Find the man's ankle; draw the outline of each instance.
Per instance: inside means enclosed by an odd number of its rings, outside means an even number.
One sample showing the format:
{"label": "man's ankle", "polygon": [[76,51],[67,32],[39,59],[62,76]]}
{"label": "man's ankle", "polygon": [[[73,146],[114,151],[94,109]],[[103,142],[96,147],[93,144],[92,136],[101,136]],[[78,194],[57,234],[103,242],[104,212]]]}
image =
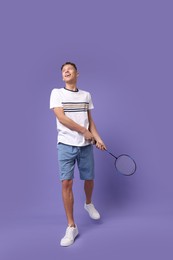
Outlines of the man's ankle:
{"label": "man's ankle", "polygon": [[86,204],[90,204],[91,202],[91,200],[86,200]]}
{"label": "man's ankle", "polygon": [[75,229],[76,226],[73,222],[72,224],[68,224],[69,227],[74,227]]}

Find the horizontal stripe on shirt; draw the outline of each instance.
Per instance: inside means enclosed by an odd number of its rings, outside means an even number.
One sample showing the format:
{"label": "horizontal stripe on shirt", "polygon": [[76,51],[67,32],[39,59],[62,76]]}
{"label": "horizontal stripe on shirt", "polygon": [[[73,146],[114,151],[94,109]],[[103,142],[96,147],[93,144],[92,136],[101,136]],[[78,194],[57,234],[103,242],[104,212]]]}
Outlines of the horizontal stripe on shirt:
{"label": "horizontal stripe on shirt", "polygon": [[66,112],[85,112],[89,110],[89,103],[87,102],[62,102],[63,108],[65,113]]}

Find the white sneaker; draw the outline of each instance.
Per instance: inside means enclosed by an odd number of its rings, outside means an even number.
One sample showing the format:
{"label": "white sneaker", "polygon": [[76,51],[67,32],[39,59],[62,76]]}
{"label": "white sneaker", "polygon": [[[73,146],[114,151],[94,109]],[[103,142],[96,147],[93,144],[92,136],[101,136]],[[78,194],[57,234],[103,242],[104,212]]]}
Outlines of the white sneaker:
{"label": "white sneaker", "polygon": [[60,244],[62,246],[69,246],[73,244],[75,239],[78,234],[78,229],[76,224],[75,227],[72,227],[68,226],[66,230],[65,236],[61,239]]}
{"label": "white sneaker", "polygon": [[92,203],[88,204],[85,203],[84,206],[85,210],[89,213],[89,215],[92,219],[96,220],[100,219],[100,215],[98,211],[97,211]]}

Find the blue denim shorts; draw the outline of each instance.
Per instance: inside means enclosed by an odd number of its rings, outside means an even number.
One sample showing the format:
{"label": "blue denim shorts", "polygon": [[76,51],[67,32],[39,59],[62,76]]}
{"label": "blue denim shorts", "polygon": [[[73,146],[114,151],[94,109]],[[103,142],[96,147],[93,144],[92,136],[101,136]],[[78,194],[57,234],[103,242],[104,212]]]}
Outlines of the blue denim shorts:
{"label": "blue denim shorts", "polygon": [[64,180],[73,179],[74,177],[74,170],[76,162],[77,162],[78,167],[81,181],[82,180],[93,180],[94,178],[94,162],[93,149],[93,145],[89,145],[80,147],[67,145],[59,142],[57,146],[58,152],[59,169],[60,181]]}

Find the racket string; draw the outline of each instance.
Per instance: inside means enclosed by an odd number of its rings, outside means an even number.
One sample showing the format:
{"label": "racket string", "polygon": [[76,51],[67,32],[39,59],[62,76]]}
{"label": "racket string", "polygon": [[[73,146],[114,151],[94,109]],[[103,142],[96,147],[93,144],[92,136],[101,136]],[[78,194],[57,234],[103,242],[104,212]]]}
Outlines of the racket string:
{"label": "racket string", "polygon": [[125,175],[132,175],[136,170],[136,165],[134,161],[130,156],[126,155],[120,155],[115,162],[115,166],[117,170],[121,173]]}

